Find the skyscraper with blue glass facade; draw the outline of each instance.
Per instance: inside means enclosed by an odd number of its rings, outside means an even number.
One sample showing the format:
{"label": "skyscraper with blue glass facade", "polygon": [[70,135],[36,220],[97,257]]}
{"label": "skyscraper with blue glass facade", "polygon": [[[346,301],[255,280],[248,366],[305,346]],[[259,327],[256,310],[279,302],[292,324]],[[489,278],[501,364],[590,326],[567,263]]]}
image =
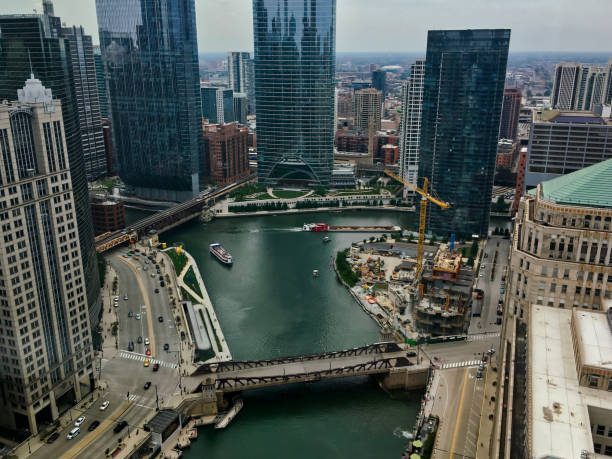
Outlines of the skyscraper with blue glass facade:
{"label": "skyscraper with blue glass facade", "polygon": [[498,137],[510,35],[510,29],[491,30],[429,31],[426,57],[419,158],[419,185],[426,176],[431,186],[441,198],[451,204],[451,209],[443,210],[434,205],[428,206],[428,230],[436,234],[486,235],[488,230]]}
{"label": "skyscraper with blue glass facade", "polygon": [[333,165],[335,48],[335,22],[336,0],[253,0],[255,68],[255,89],[257,124],[258,169],[259,181],[272,184],[329,184]]}
{"label": "skyscraper with blue glass facade", "polygon": [[202,147],[201,111],[194,0],[96,0],[100,45],[108,87],[110,119],[112,124],[113,150],[120,176],[139,196],[178,201],[190,198],[199,192],[199,169]]}

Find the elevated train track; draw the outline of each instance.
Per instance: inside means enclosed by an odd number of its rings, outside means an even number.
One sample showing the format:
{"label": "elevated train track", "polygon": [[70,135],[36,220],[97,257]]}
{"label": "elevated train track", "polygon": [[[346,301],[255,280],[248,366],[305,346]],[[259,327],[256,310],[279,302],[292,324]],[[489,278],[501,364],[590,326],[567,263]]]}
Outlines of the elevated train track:
{"label": "elevated train track", "polygon": [[99,236],[95,242],[97,252],[101,253],[128,241],[131,239],[137,240],[153,230],[157,233],[161,233],[184,223],[198,216],[202,210],[212,202],[239,187],[256,179],[256,175],[252,174],[244,179],[208,193],[200,195],[192,199],[163,210],[157,212],[136,222],[129,226],[127,230],[119,231]]}

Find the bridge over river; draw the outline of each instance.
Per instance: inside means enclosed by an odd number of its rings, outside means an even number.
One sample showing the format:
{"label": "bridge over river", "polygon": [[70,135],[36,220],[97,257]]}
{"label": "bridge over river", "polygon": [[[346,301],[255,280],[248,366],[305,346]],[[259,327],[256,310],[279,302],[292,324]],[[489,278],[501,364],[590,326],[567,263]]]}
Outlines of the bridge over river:
{"label": "bridge over river", "polygon": [[191,376],[201,377],[204,385],[214,384],[216,393],[228,393],[273,386],[304,382],[312,382],[328,379],[364,375],[383,375],[383,385],[390,389],[402,388],[411,389],[424,386],[427,378],[428,365],[417,365],[414,353],[408,352],[401,346],[392,342],[384,342],[346,350],[291,357],[252,361],[228,361],[201,365]]}

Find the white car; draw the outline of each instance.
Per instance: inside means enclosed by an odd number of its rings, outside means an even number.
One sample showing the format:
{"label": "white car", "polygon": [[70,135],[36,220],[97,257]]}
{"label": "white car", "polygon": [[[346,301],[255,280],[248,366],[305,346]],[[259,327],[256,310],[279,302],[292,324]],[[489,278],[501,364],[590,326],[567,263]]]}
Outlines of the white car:
{"label": "white car", "polygon": [[126,293],[124,296],[124,300],[127,301],[128,300],[128,296]]}
{"label": "white car", "polygon": [[148,337],[146,338],[145,339],[144,344],[147,345],[151,344],[150,343],[150,341]]}
{"label": "white car", "polygon": [[136,320],[140,320],[141,319],[141,315],[140,314],[136,314],[135,318]]}
{"label": "white car", "polygon": [[111,403],[107,400],[108,401],[104,401],[100,407],[100,411],[104,411],[109,405]]}
{"label": "white car", "polygon": [[76,419],[75,424],[74,422],[75,427],[79,427],[86,419],[86,417],[84,416],[80,416],[80,417]]}
{"label": "white car", "polygon": [[78,427],[74,427],[67,435],[67,439],[70,440],[74,438],[80,433],[80,429]]}

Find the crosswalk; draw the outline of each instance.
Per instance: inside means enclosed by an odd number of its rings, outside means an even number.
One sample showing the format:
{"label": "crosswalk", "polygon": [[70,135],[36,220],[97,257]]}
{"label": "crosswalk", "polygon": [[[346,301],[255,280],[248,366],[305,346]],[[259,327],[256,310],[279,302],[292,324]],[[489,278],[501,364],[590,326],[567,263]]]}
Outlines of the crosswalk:
{"label": "crosswalk", "polygon": [[[118,354],[121,358],[133,360],[141,362],[144,362],[145,358],[149,358],[149,357],[139,354],[123,351]],[[172,363],[161,360],[155,359],[150,359],[150,365],[158,364],[162,367],[166,367],[168,368],[175,369],[179,367],[176,363]]]}
{"label": "crosswalk", "polygon": [[484,333],[480,334],[470,335],[467,337],[466,341],[470,342],[473,341],[481,341],[488,340],[492,338],[498,337],[500,336],[500,332],[495,332],[491,333]]}
{"label": "crosswalk", "polygon": [[448,363],[441,365],[441,369],[455,368],[466,367],[476,366],[480,364],[482,360],[468,360],[470,361],[465,361]]}

